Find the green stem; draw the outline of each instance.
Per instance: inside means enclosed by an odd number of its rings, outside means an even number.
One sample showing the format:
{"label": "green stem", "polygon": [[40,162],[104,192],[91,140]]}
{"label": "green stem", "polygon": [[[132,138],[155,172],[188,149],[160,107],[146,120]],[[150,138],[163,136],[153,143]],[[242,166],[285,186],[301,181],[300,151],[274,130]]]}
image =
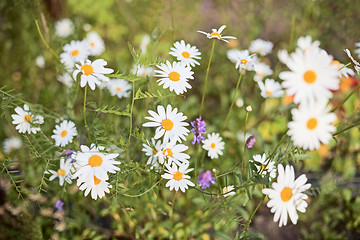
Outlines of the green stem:
{"label": "green stem", "polygon": [[356,126],[360,125],[360,122],[356,123],[345,128],[333,134],[333,136],[335,136],[344,132]]}
{"label": "green stem", "polygon": [[246,170],[248,166],[247,162],[248,163],[246,155],[246,130],[247,130],[246,126],[248,118],[249,113],[250,112],[246,111],[246,115],[244,125],[243,131],[244,133],[244,146],[243,155],[243,159],[242,163],[243,175],[245,175],[244,173],[248,173],[247,172]]}
{"label": "green stem", "polygon": [[264,194],[256,208],[254,210],[249,218],[249,219],[246,225],[244,233],[243,238],[246,237],[247,232],[253,217],[259,208],[265,198],[266,194],[265,196]]}
{"label": "green stem", "polygon": [[83,110],[84,121],[86,129],[89,131],[88,124],[87,126],[86,113],[86,106],[87,90],[87,85],[85,85],[84,99]]}
{"label": "green stem", "polygon": [[343,105],[353,94],[359,90],[360,86],[360,84],[358,84],[358,85],[345,99],[338,105],[329,112],[333,112],[335,111]]}
{"label": "green stem", "polygon": [[204,85],[203,91],[201,104],[200,109],[200,116],[201,116],[203,108],[203,107],[206,91],[208,79],[208,76],[210,67],[213,54],[215,46],[215,41],[216,41],[214,38],[211,51],[209,60],[208,65],[206,72],[205,84]]}
{"label": "green stem", "polygon": [[132,129],[133,123],[132,125],[133,117],[133,109],[135,98],[135,83],[136,82],[132,81],[132,99],[130,113],[130,117],[129,115],[130,120],[129,135],[128,140],[126,154],[126,159],[125,157],[126,161],[128,158],[128,151],[130,147],[131,141]]}
{"label": "green stem", "polygon": [[59,56],[55,53],[55,52],[49,45],[46,41],[42,34],[37,20],[35,20],[35,22],[38,32],[43,43],[48,50],[56,57],[59,62],[60,60]]}

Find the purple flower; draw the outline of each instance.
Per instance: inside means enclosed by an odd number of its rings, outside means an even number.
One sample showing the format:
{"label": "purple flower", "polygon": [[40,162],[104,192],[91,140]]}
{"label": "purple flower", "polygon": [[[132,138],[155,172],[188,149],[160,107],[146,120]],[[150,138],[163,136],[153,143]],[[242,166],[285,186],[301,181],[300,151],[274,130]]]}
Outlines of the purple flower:
{"label": "purple flower", "polygon": [[66,150],[64,154],[65,155],[65,159],[66,161],[69,160],[72,162],[74,162],[73,154],[76,153],[72,150]]}
{"label": "purple flower", "polygon": [[193,144],[198,143],[199,145],[201,141],[205,140],[205,137],[201,135],[204,133],[206,133],[206,125],[205,121],[201,121],[201,115],[200,117],[193,121],[191,121],[191,126],[192,124],[193,128],[191,131],[194,135],[194,137],[192,143]]}
{"label": "purple flower", "polygon": [[249,136],[251,137],[248,137],[246,141],[246,145],[248,149],[252,148],[255,142],[256,142],[256,138],[253,136]]}
{"label": "purple flower", "polygon": [[215,183],[215,177],[213,177],[211,171],[207,170],[205,170],[201,172],[198,177],[199,180],[197,182],[201,188],[202,189],[204,189],[210,186],[210,185]]}
{"label": "purple flower", "polygon": [[64,202],[60,201],[62,200],[57,200],[55,206],[56,210],[59,211],[63,211],[63,208]]}

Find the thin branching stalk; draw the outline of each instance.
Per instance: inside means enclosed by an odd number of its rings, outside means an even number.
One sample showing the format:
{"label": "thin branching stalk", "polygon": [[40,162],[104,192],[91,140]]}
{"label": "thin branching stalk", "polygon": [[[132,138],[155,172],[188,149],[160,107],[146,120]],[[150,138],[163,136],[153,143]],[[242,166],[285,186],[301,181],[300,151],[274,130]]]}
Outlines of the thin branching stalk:
{"label": "thin branching stalk", "polygon": [[58,61],[60,61],[60,58],[55,52],[49,45],[46,41],[42,34],[37,20],[35,20],[35,23],[40,37],[42,41],[45,46],[52,54],[53,55],[55,56]]}
{"label": "thin branching stalk", "polygon": [[136,198],[140,197],[144,195],[150,191],[154,188],[159,184],[161,180],[158,180],[154,185],[142,193],[134,195],[125,194],[121,194],[121,195],[132,198]]}
{"label": "thin branching stalk", "polygon": [[128,157],[128,152],[130,147],[131,141],[132,129],[133,125],[132,121],[133,123],[133,110],[135,98],[135,83],[136,82],[132,81],[132,100],[131,104],[129,120],[130,120],[129,131],[128,144],[127,142],[126,158],[125,158],[127,161]]}
{"label": "thin branching stalk", "polygon": [[358,84],[358,86],[344,99],[340,104],[333,108],[330,112],[334,112],[335,111],[343,105],[344,105],[347,100],[356,92],[359,90],[360,86],[360,84]]}
{"label": "thin branching stalk", "polygon": [[342,133],[350,129],[359,125],[360,125],[360,122],[358,122],[356,123],[351,125],[333,134],[334,137],[337,136],[337,135]]}
{"label": "thin branching stalk", "polygon": [[84,123],[86,128],[88,132],[90,132],[87,124],[86,115],[86,106],[87,90],[87,85],[85,85],[84,99],[83,110]]}
{"label": "thin branching stalk", "polygon": [[252,222],[252,219],[255,214],[264,200],[265,199],[265,195],[263,195],[263,196],[259,202],[257,206],[254,210],[249,218],[249,220],[248,220],[245,228],[243,237],[246,237],[247,232],[251,222]]}

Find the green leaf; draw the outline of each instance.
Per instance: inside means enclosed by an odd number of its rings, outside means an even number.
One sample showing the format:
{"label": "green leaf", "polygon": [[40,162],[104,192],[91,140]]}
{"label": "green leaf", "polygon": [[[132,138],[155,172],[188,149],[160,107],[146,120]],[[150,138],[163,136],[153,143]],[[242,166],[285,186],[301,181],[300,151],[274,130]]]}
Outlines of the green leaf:
{"label": "green leaf", "polygon": [[113,109],[116,107],[114,106],[109,109],[108,110],[108,105],[104,106],[106,107],[96,109],[93,111],[98,112],[114,114],[120,116],[128,116],[132,115],[130,113],[130,107],[128,104],[125,110],[123,111],[119,111],[121,110]]}

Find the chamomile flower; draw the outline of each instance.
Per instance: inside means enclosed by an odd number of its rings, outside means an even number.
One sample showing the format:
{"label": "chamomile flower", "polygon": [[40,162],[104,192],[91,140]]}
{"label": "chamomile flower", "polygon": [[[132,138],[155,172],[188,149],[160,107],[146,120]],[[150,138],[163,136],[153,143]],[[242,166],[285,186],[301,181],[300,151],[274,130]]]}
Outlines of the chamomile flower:
{"label": "chamomile flower", "polygon": [[145,144],[144,142],[142,151],[144,152],[146,156],[149,156],[149,158],[146,164],[151,166],[150,169],[156,168],[159,166],[158,157],[157,153],[162,150],[162,142],[161,140],[157,141],[153,138],[151,138],[151,145],[150,143],[147,139]]}
{"label": "chamomile flower", "polygon": [[11,151],[16,150],[22,147],[22,142],[20,137],[11,137],[9,138],[8,138],[3,141],[3,145],[4,153],[9,154]]}
{"label": "chamomile flower", "polygon": [[236,194],[236,192],[232,190],[236,189],[234,187],[234,185],[230,185],[223,188],[223,196],[226,197],[232,196]]}
{"label": "chamomile flower", "polygon": [[148,77],[152,77],[154,72],[154,69],[151,67],[147,67],[140,65],[135,64],[132,69],[131,71],[132,73],[137,75],[137,76],[145,78]]}
{"label": "chamomile flower", "polygon": [[283,49],[282,49],[278,51],[278,57],[281,63],[286,64],[289,58],[290,58],[288,53],[287,50]]}
{"label": "chamomile flower", "polygon": [[69,143],[71,143],[73,140],[73,136],[74,138],[77,134],[77,131],[74,122],[65,120],[58,125],[56,125],[54,130],[53,131],[54,135],[50,136],[55,140],[55,145],[58,146],[63,147]]}
{"label": "chamomile flower", "polygon": [[353,58],[350,51],[347,49],[344,50],[348,56],[352,61],[354,63],[354,67],[358,74],[360,73],[360,63]]}
{"label": "chamomile flower", "polygon": [[250,162],[255,162],[258,164],[254,164],[256,167],[258,171],[258,173],[264,176],[269,173],[270,178],[274,178],[276,177],[276,173],[275,162],[273,161],[269,161],[269,163],[265,153],[262,155],[258,154],[253,156],[253,160],[250,160]]}
{"label": "chamomile flower", "polygon": [[56,79],[60,82],[64,84],[66,87],[70,88],[72,85],[74,81],[74,80],[69,73],[65,72],[61,75],[57,75]]}
{"label": "chamomile flower", "polygon": [[76,163],[76,171],[73,176],[74,179],[78,177],[80,182],[87,181],[88,184],[94,180],[93,177],[94,176],[101,180],[107,180],[108,178],[107,172],[114,173],[120,170],[116,165],[120,164],[120,161],[113,160],[120,154],[111,154],[103,152],[104,147],[97,147],[93,143],[90,148],[84,145],[80,145],[81,151],[77,152],[75,157]]}
{"label": "chamomile flower", "polygon": [[261,81],[258,82],[259,87],[261,91],[261,96],[264,98],[272,97],[277,98],[283,96],[283,91],[280,83],[276,82],[272,79],[266,79],[265,82],[265,84]]}
{"label": "chamomile flower", "polygon": [[335,132],[336,128],[332,123],[336,121],[336,115],[329,112],[330,108],[326,106],[326,102],[319,102],[319,103],[307,105],[300,105],[298,110],[295,108],[291,110],[292,116],[292,121],[288,123],[289,130],[288,133],[295,145],[306,149],[312,150],[320,148],[320,143],[327,144],[332,138],[332,133]]}
{"label": "chamomile flower", "polygon": [[40,128],[33,125],[36,125],[43,124],[45,119],[41,116],[36,116],[31,113],[29,107],[25,103],[23,108],[19,107],[17,107],[14,109],[17,114],[13,114],[11,115],[13,119],[12,124],[17,125],[15,129],[19,131],[19,133],[25,133],[27,132],[28,134],[32,133],[36,134],[40,129]]}
{"label": "chamomile flower", "polygon": [[279,227],[287,225],[288,218],[288,214],[292,223],[295,224],[297,223],[298,217],[297,211],[304,213],[308,204],[305,200],[309,197],[303,193],[305,191],[311,187],[310,183],[306,184],[307,180],[305,174],[302,175],[295,179],[295,175],[294,168],[288,165],[284,168],[282,164],[278,164],[278,173],[277,182],[272,183],[272,188],[263,188],[262,193],[268,196],[270,200],[267,204],[268,207],[271,208],[270,212],[274,213],[274,222],[279,222]]}
{"label": "chamomile flower", "polygon": [[116,96],[121,99],[122,98],[124,97],[125,98],[129,97],[132,88],[131,84],[127,81],[123,79],[111,79],[106,85],[112,96]]}
{"label": "chamomile flower", "polygon": [[113,187],[110,184],[104,180],[102,180],[98,179],[95,175],[93,175],[91,181],[80,181],[80,179],[78,179],[77,184],[78,185],[80,190],[82,191],[86,191],[84,193],[85,198],[91,191],[91,195],[92,199],[97,200],[98,197],[101,198],[105,196],[105,193],[109,193],[110,191],[109,189]]}
{"label": "chamomile flower", "polygon": [[269,41],[266,41],[261,39],[257,39],[253,41],[250,44],[249,48],[250,52],[254,53],[258,53],[262,56],[264,56],[270,53],[271,53],[273,47],[273,43]]}
{"label": "chamomile flower", "polygon": [[332,64],[337,66],[339,74],[341,77],[345,77],[348,78],[350,76],[354,76],[355,74],[355,72],[351,69],[347,67],[343,64],[342,64],[338,61],[333,59]]}
{"label": "chamomile flower", "polygon": [[89,32],[84,40],[89,50],[89,55],[93,56],[97,56],[103,53],[105,49],[105,45],[104,42],[97,32]]}
{"label": "chamomile flower", "polygon": [[168,142],[171,140],[175,142],[182,142],[182,140],[186,140],[186,137],[190,131],[185,127],[190,125],[184,121],[188,118],[182,114],[184,113],[178,112],[177,108],[172,109],[172,105],[167,105],[166,112],[164,107],[158,104],[157,109],[158,113],[150,110],[148,112],[152,117],[144,117],[152,122],[143,123],[142,127],[157,127],[154,138],[158,139],[163,136],[164,136],[163,142]]}
{"label": "chamomile flower", "polygon": [[173,162],[177,164],[179,166],[184,163],[188,164],[190,162],[187,160],[191,158],[188,154],[184,153],[188,148],[189,147],[183,144],[176,144],[176,142],[172,141],[168,142],[164,142],[161,147],[161,150],[156,154],[158,158],[159,163],[162,164],[168,159],[167,163],[170,164]]}
{"label": "chamomile flower", "polygon": [[155,70],[155,76],[161,78],[156,81],[159,82],[160,87],[162,84],[164,89],[170,88],[168,89],[171,91],[175,91],[176,95],[182,94],[188,90],[186,89],[190,89],[192,88],[190,84],[188,82],[189,79],[194,79],[193,74],[195,73],[191,71],[191,68],[180,62],[173,62],[172,64],[168,61],[167,60],[166,64],[161,64],[156,66],[161,70]]}
{"label": "chamomile flower", "polygon": [[260,81],[265,77],[273,74],[273,72],[269,65],[265,64],[266,63],[259,62],[254,65],[255,74],[254,79],[256,82]]}
{"label": "chamomile flower", "polygon": [[297,42],[298,47],[302,50],[305,51],[309,51],[314,49],[318,49],[320,45],[320,41],[316,40],[317,41],[312,42],[312,38],[311,36],[308,36],[304,37],[300,37]]}
{"label": "chamomile flower", "polygon": [[113,72],[115,70],[108,68],[103,67],[108,64],[107,63],[106,61],[102,59],[98,59],[92,62],[90,60],[86,59],[85,61],[80,61],[81,65],[75,64],[77,69],[73,71],[73,78],[76,80],[78,74],[80,73],[81,75],[80,80],[81,78],[80,86],[84,88],[87,83],[93,91],[96,87],[96,85],[101,85],[102,82],[108,82],[109,78],[103,75],[105,74],[109,74]]}
{"label": "chamomile flower", "polygon": [[255,56],[254,54],[250,55],[248,50],[244,50],[239,52],[238,53],[236,57],[236,69],[240,67],[240,71],[244,69],[247,70],[251,71],[254,70],[255,59],[254,56]]}
{"label": "chamomile flower", "polygon": [[69,43],[71,44],[66,44],[63,48],[63,53],[60,54],[60,59],[61,63],[63,63],[68,70],[70,70],[74,68],[74,64],[77,62],[85,60],[89,55],[89,49],[85,43],[84,41],[76,41],[74,40]]}
{"label": "chamomile flower", "polygon": [[224,143],[222,140],[222,138],[219,133],[210,133],[212,134],[208,134],[207,139],[206,138],[203,142],[203,148],[208,151],[208,156],[212,159],[220,157],[218,156],[223,154],[222,150],[224,149]]}
{"label": "chamomile flower", "polygon": [[57,171],[51,170],[49,170],[45,173],[52,174],[49,179],[49,181],[51,181],[58,177],[59,179],[59,185],[62,186],[63,186],[64,182],[65,181],[70,184],[72,183],[71,178],[71,173],[73,165],[71,162],[72,161],[65,161],[65,159],[64,158],[60,158],[60,167]]}
{"label": "chamomile flower", "polygon": [[236,39],[236,37],[230,36],[222,36],[221,34],[224,29],[225,29],[226,25],[222,25],[218,30],[213,28],[211,33],[207,33],[202,31],[196,31],[203,34],[207,36],[208,39],[212,39],[215,38],[223,41],[227,43],[229,43],[230,42],[225,39]]}
{"label": "chamomile flower", "polygon": [[237,56],[242,53],[241,52],[241,51],[237,49],[229,49],[227,52],[227,57],[232,63],[236,63],[237,59]]}
{"label": "chamomile flower", "polygon": [[170,188],[169,189],[171,192],[174,188],[176,192],[180,189],[183,192],[185,192],[185,189],[188,189],[188,186],[195,186],[195,184],[190,181],[190,176],[186,175],[186,173],[190,172],[194,169],[188,169],[189,165],[190,164],[183,164],[178,167],[175,163],[172,163],[172,167],[170,164],[165,164],[166,167],[165,172],[161,177],[165,179],[169,179],[165,186]]}
{"label": "chamomile flower", "polygon": [[183,63],[187,66],[189,66],[193,67],[196,65],[200,65],[200,63],[195,59],[201,59],[199,50],[194,46],[185,43],[184,40],[179,41],[181,42],[178,41],[174,43],[174,47],[171,48],[172,51],[168,54],[172,55],[177,58],[177,60]]}
{"label": "chamomile flower", "polygon": [[70,19],[66,18],[60,20],[55,23],[55,31],[56,35],[57,35],[64,38],[67,37],[72,34],[74,30],[74,26],[72,21]]}
{"label": "chamomile flower", "polygon": [[332,90],[337,90],[339,87],[338,71],[336,66],[331,63],[333,59],[323,50],[316,48],[304,52],[298,49],[293,53],[290,56],[287,62],[287,65],[290,70],[279,73],[279,77],[283,80],[282,85],[286,90],[287,95],[295,95],[294,100],[295,103],[310,103],[316,100],[321,101],[330,99],[332,96]]}

